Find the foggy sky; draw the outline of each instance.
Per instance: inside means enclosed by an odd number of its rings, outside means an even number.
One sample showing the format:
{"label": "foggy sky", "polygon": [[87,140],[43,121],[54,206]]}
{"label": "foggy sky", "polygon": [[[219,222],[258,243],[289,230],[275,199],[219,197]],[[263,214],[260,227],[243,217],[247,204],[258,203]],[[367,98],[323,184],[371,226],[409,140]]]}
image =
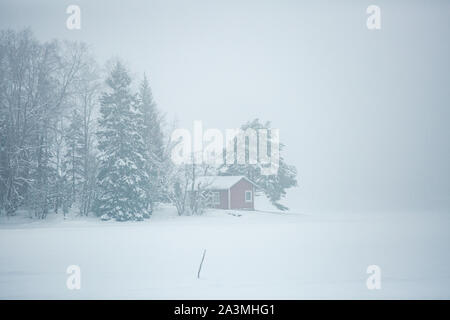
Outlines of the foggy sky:
{"label": "foggy sky", "polygon": [[[61,39],[80,40],[90,44],[98,60],[103,63],[111,57],[118,56],[126,60],[138,81],[145,72],[149,76],[156,101],[169,120],[177,118],[181,127],[192,129],[193,120],[202,120],[204,128],[234,128],[251,119],[271,120],[274,127],[280,128],[280,139],[286,146],[284,156],[287,162],[296,166],[299,173],[299,188],[289,191],[287,205],[299,212],[367,211],[450,210],[450,128],[450,1],[250,1],[220,1],[194,0],[188,1],[46,0],[26,1],[0,0],[0,29],[30,27],[40,40]],[[81,7],[81,30],[70,31],[66,27],[66,7],[75,3]],[[371,31],[366,28],[366,9],[371,3],[381,7],[381,30]]]}

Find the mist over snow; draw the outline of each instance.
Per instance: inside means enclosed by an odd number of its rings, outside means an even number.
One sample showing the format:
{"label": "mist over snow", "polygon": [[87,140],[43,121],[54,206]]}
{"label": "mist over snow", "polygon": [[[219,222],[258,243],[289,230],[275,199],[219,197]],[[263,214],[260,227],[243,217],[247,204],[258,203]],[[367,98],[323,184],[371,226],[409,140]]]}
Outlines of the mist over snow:
{"label": "mist over snow", "polygon": [[[251,0],[244,1],[120,0],[1,0],[0,11],[0,299],[354,299],[450,299],[450,41],[450,1],[331,1]],[[224,134],[228,128],[279,129],[281,161],[277,175],[265,176],[258,165],[228,163],[214,167],[204,164],[174,165],[170,155],[176,143],[170,140],[172,130],[185,128],[194,136],[194,123],[201,120],[204,131],[215,128]],[[230,186],[212,188],[200,177],[228,175],[232,181],[249,180],[235,199]],[[381,30],[368,30],[366,8],[373,3],[381,8]],[[66,7],[75,4],[81,8],[81,29],[68,30]],[[66,268],[76,264],[81,270],[81,290],[68,290]],[[381,290],[367,289],[367,267],[373,265],[381,267]],[[206,249],[201,275],[197,280],[198,266]],[[268,141],[276,146],[273,134]]]}

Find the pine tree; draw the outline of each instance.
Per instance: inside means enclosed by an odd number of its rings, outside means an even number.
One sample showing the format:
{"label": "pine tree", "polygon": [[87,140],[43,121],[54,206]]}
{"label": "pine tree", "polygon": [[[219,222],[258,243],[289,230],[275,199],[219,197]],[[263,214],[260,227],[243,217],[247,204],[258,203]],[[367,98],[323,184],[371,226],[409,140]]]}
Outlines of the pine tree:
{"label": "pine tree", "polygon": [[102,94],[101,103],[98,137],[99,161],[98,185],[99,193],[95,203],[99,215],[106,215],[120,221],[131,220],[142,220],[146,212],[146,189],[149,179],[146,168],[148,156],[146,150],[143,137],[143,116],[138,107],[137,98],[130,90],[131,79],[123,65],[117,62],[106,82],[111,91]]}
{"label": "pine tree", "polygon": [[[282,151],[285,146],[281,143],[279,144],[280,156],[278,167],[277,174],[273,175],[262,175],[261,164],[240,164],[236,163],[230,164],[225,164],[219,169],[221,175],[244,175],[257,184],[259,188],[271,202],[274,206],[281,210],[287,210],[288,208],[280,203],[279,202],[286,194],[286,189],[297,186],[297,171],[295,167],[286,163],[282,155]],[[254,120],[243,125],[240,129],[245,130],[250,128],[255,130],[262,129],[270,129],[270,122],[262,123],[257,119]],[[245,148],[247,154],[249,150],[247,144]],[[259,139],[258,132],[257,134],[257,139]],[[259,145],[257,148],[259,154]]]}
{"label": "pine tree", "polygon": [[143,115],[143,121],[144,129],[143,133],[144,143],[148,152],[147,166],[147,170],[150,180],[146,190],[147,192],[147,201],[151,211],[152,211],[155,203],[161,201],[163,197],[162,182],[163,176],[164,157],[163,134],[161,128],[161,119],[154,102],[150,86],[146,76],[144,74],[144,78],[141,84],[139,94],[139,107],[140,111]]}

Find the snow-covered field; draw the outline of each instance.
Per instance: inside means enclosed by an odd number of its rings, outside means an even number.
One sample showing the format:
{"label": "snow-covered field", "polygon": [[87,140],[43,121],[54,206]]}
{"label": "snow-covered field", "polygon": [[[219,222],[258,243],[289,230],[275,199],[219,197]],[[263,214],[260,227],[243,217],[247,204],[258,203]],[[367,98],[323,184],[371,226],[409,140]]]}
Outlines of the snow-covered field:
{"label": "snow-covered field", "polygon": [[[239,212],[243,216],[234,216],[227,213],[238,211],[210,211],[205,216],[177,217],[173,208],[165,207],[158,211],[152,219],[142,222],[103,222],[94,217],[89,219],[72,217],[66,220],[52,214],[47,221],[34,221],[21,216],[8,220],[2,216],[0,223],[0,299],[50,299],[111,299],[236,299],[383,298],[450,298],[450,215],[437,213],[329,214],[312,215],[293,213],[282,214],[274,212]],[[381,290],[368,290],[366,286],[366,267],[374,264],[381,267]],[[66,267],[77,264],[81,269],[81,290],[68,290],[66,286]],[[196,279],[203,249],[207,250],[200,279]]]}

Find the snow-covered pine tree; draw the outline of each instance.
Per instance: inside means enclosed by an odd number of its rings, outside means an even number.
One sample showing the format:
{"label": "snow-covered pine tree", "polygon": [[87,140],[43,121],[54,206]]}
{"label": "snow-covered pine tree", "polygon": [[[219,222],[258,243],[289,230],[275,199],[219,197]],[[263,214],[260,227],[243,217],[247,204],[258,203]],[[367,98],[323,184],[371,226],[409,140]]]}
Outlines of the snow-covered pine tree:
{"label": "snow-covered pine tree", "polygon": [[132,93],[130,88],[131,80],[126,68],[118,61],[113,68],[106,82],[110,90],[102,95],[101,102],[98,137],[99,160],[98,187],[98,195],[95,204],[98,215],[110,217],[120,221],[131,220],[142,220],[146,212],[146,200],[147,194],[146,190],[149,179],[146,168],[147,154],[143,137],[143,116],[137,105],[137,97]]}
{"label": "snow-covered pine tree", "polygon": [[164,149],[163,134],[161,128],[161,117],[156,108],[156,105],[153,99],[151,88],[145,74],[139,92],[139,108],[143,116],[143,122],[144,128],[143,135],[144,143],[148,151],[147,168],[146,167],[150,181],[146,188],[148,205],[150,213],[153,210],[154,204],[161,201],[163,197],[163,185],[162,183],[164,171]]}

